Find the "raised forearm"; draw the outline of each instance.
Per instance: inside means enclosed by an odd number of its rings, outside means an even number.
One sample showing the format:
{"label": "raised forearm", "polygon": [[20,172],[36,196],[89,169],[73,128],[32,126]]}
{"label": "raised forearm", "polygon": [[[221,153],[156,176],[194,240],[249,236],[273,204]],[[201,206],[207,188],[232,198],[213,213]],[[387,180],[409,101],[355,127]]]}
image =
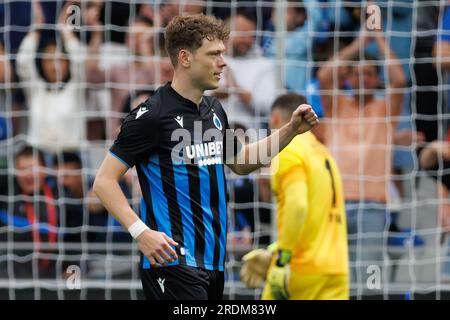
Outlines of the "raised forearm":
{"label": "raised forearm", "polygon": [[22,81],[29,81],[37,77],[37,72],[35,64],[36,51],[38,47],[40,37],[40,33],[36,31],[30,31],[22,41],[18,51],[16,64],[17,66],[17,72],[20,77]]}
{"label": "raised forearm", "polygon": [[24,38],[21,43],[19,47],[17,58],[17,62],[19,63],[23,61],[24,60],[33,60],[40,41],[40,32],[36,31],[30,31]]}
{"label": "raised forearm", "polygon": [[334,59],[344,61],[348,60],[352,60],[360,55],[361,50],[363,50],[365,46],[365,39],[363,36],[359,36],[361,37],[356,38],[351,44],[345,47],[341,50],[339,52],[334,58]]}
{"label": "raised forearm", "polygon": [[403,88],[406,83],[406,78],[400,61],[385,39],[381,36],[376,37],[376,42],[379,49],[380,54],[384,56],[384,59],[387,63],[388,75],[388,81],[387,86],[394,88]]}
{"label": "raised forearm", "polygon": [[60,30],[64,43],[75,42],[73,41],[78,42],[78,39],[73,32],[70,26],[63,24],[61,25],[59,25]]}
{"label": "raised forearm", "polygon": [[245,145],[235,159],[234,171],[239,174],[245,175],[264,166],[269,164],[272,159],[289,144],[292,139],[297,135],[297,131],[288,123],[265,138],[253,143]]}
{"label": "raised forearm", "polygon": [[91,83],[101,83],[106,81],[106,76],[104,71],[99,68],[100,49],[103,41],[102,33],[99,31],[95,31],[92,35],[88,48],[88,53],[85,66],[86,74],[86,80]]}

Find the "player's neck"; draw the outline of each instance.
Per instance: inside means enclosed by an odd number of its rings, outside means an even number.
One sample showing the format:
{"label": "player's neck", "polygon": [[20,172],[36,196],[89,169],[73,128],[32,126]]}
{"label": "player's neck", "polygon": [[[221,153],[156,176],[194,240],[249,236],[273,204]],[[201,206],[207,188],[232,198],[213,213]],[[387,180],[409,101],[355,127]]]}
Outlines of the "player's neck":
{"label": "player's neck", "polygon": [[183,97],[193,102],[197,105],[197,107],[200,105],[204,91],[200,89],[195,87],[190,80],[186,78],[181,75],[177,75],[175,72],[171,85],[174,90]]}

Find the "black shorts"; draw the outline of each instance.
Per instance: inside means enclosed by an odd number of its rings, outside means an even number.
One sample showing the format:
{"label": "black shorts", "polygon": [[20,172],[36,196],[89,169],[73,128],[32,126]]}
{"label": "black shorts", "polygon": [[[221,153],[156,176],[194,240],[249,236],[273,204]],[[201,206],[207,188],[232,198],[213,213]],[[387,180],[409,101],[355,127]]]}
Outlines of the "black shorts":
{"label": "black shorts", "polygon": [[146,299],[151,300],[222,300],[224,287],[224,271],[208,270],[182,265],[173,266],[145,269],[141,269],[141,276],[143,289]]}

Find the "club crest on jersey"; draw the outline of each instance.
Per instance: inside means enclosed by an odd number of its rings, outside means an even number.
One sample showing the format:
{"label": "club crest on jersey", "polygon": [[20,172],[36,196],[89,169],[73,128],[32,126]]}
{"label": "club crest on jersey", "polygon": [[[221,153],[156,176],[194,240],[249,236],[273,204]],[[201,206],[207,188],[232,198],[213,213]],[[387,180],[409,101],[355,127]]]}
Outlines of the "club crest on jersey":
{"label": "club crest on jersey", "polygon": [[213,116],[213,122],[215,126],[218,130],[222,130],[222,124],[218,116],[214,113]]}

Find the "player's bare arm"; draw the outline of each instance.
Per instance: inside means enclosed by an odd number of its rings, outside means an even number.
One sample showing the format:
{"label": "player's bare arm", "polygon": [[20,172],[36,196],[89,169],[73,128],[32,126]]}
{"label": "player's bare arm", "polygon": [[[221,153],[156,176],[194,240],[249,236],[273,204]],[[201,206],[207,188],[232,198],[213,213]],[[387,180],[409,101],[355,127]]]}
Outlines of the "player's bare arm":
{"label": "player's bare arm", "polygon": [[386,61],[388,74],[386,85],[387,90],[386,95],[391,107],[390,114],[393,116],[398,116],[401,112],[403,104],[403,100],[404,94],[402,89],[406,86],[406,77],[403,70],[402,66],[396,55],[387,42],[381,31],[377,31],[375,34],[374,39],[379,49],[379,51]]}
{"label": "player's bare arm", "polygon": [[[122,162],[108,153],[99,170],[94,182],[93,190],[108,211],[121,223],[124,228],[128,230],[135,222],[140,220],[138,216],[130,206],[119,185],[119,180],[128,169]],[[145,256],[147,256],[151,264],[156,266],[165,265],[169,262],[178,259],[176,252],[170,247],[178,245],[175,241],[162,232],[147,229],[139,235],[136,239],[139,248]]]}
{"label": "player's bare arm", "polygon": [[297,134],[301,134],[308,131],[318,123],[318,118],[310,105],[302,104],[294,111],[290,121],[279,129],[269,136],[254,143],[245,145],[237,155],[234,162],[226,165],[237,174],[244,175],[248,174],[256,170],[265,165],[258,158],[256,163],[250,163],[250,155],[257,154],[259,149],[272,150],[272,143],[278,143],[278,147],[270,154],[270,158],[275,157],[280,151],[284,149]]}

